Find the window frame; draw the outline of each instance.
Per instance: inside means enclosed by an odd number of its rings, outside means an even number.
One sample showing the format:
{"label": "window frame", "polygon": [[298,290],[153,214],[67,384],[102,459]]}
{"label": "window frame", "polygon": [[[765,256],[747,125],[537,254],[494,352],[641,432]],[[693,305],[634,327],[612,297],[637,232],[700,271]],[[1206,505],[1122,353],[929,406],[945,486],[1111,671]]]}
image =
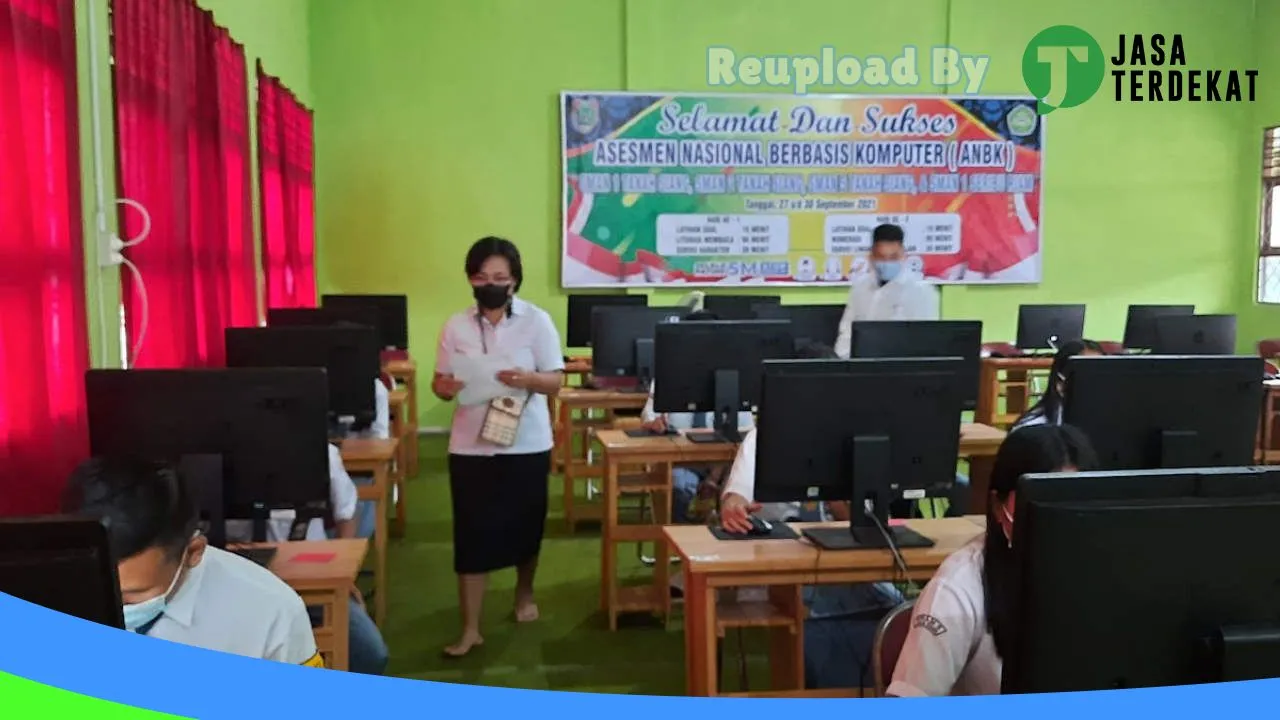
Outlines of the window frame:
{"label": "window frame", "polygon": [[1256,301],[1261,304],[1280,304],[1280,280],[1272,292],[1268,293],[1268,277],[1280,276],[1280,223],[1274,223],[1275,216],[1280,212],[1280,126],[1271,126],[1263,130],[1261,161],[1261,202],[1259,224]]}

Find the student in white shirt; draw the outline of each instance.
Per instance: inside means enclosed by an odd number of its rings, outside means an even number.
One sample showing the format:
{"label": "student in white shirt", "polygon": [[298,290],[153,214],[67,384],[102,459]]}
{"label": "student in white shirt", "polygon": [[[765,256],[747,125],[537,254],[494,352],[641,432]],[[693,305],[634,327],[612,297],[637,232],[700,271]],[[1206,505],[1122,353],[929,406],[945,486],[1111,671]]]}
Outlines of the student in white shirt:
{"label": "student in white shirt", "polygon": [[938,320],[940,313],[939,292],[921,276],[907,267],[903,229],[897,225],[883,224],[874,228],[870,256],[873,272],[855,278],[852,283],[848,300],[840,322],[835,349],[838,358],[848,359],[851,351],[851,324],[860,321],[915,320]]}
{"label": "student in white shirt", "polygon": [[308,614],[300,597],[282,580],[253,562],[211,547],[198,530],[198,512],[177,471],[167,464],[121,459],[92,459],[82,464],[71,477],[64,495],[63,510],[68,513],[100,518],[107,524],[109,544],[119,561],[118,570],[127,630],[148,636],[226,653],[313,667],[324,666],[317,651]]}
{"label": "student in white shirt", "polygon": [[1049,376],[1049,386],[1036,404],[1023,413],[1013,425],[1011,431],[1026,427],[1046,424],[1061,425],[1066,386],[1066,367],[1070,358],[1077,356],[1088,356],[1104,354],[1101,344],[1091,340],[1074,339],[1064,342],[1058,349],[1053,361]]}
{"label": "student in white shirt", "polygon": [[[684,524],[690,522],[689,509],[704,481],[714,481],[720,473],[720,468],[689,466],[672,467],[672,524]],[[656,413],[654,409],[654,397],[655,387],[651,385],[648,399],[641,415],[644,427],[655,432],[680,431],[713,427],[714,413]],[[681,322],[711,321],[719,319],[715,314],[703,311],[695,311],[681,318]],[[754,418],[751,412],[739,412],[738,417],[738,428],[750,428],[754,426]]]}
{"label": "student in white shirt", "polygon": [[1084,434],[1070,425],[1034,425],[1008,435],[999,450],[992,471],[987,513],[987,532],[945,560],[914,606],[911,622],[887,695],[901,697],[1000,694],[1003,658],[1014,642],[1011,605],[1014,600],[1012,534],[1017,482],[1023,475],[1034,473],[1086,471],[1096,468],[1096,456]]}
{"label": "student in white shirt", "polygon": [[[480,619],[488,572],[511,567],[517,568],[514,616],[517,622],[533,622],[539,617],[533,586],[548,507],[548,480],[553,439],[547,396],[557,394],[563,382],[562,343],[549,313],[517,297],[523,275],[519,250],[508,240],[488,236],[471,245],[464,266],[476,304],[452,316],[441,330],[432,390],[444,402],[460,399],[453,412],[449,446],[449,467],[453,520],[454,568],[458,578],[463,630],[458,641],[444,650],[447,657],[462,657],[481,644]],[[524,402],[517,427],[511,436],[483,432],[492,402],[500,397]],[[491,364],[501,367],[493,377],[472,378],[483,395],[477,398],[459,397],[466,389],[461,378],[478,366],[489,372]],[[504,387],[491,391],[494,379]]]}

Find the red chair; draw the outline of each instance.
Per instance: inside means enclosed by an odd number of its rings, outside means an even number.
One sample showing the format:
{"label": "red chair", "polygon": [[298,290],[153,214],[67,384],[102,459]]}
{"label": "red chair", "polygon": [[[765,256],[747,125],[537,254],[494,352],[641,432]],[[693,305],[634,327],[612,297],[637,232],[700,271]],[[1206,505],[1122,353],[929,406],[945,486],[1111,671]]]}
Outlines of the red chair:
{"label": "red chair", "polygon": [[1098,341],[1098,344],[1102,352],[1107,355],[1114,355],[1123,354],[1125,350],[1123,343],[1115,341]]}
{"label": "red chair", "polygon": [[992,342],[981,345],[981,354],[985,357],[1020,357],[1025,354],[1012,343],[1004,342]]}
{"label": "red chair", "polygon": [[1263,339],[1257,343],[1257,351],[1260,357],[1266,360],[1269,365],[1268,370],[1273,371],[1277,366],[1277,360],[1280,360],[1280,338]]}
{"label": "red chair", "polygon": [[876,695],[883,698],[891,681],[903,646],[909,631],[914,599],[898,605],[883,618],[878,626],[873,647],[873,664]]}

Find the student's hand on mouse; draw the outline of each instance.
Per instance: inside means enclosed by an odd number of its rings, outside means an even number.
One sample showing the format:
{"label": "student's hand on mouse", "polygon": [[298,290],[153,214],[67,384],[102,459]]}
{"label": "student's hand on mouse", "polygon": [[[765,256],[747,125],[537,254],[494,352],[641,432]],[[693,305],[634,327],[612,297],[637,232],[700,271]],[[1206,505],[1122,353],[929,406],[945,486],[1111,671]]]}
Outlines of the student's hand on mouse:
{"label": "student's hand on mouse", "polygon": [[463,383],[450,374],[438,374],[433,378],[432,385],[432,392],[442,399],[446,400],[452,400],[464,387]]}
{"label": "student's hand on mouse", "polygon": [[721,525],[724,530],[735,533],[747,533],[751,531],[752,527],[750,515],[762,509],[760,504],[751,502],[737,493],[729,493],[722,497],[720,515]]}
{"label": "student's hand on mouse", "polygon": [[667,429],[666,416],[660,415],[654,419],[642,424],[643,429],[656,433],[665,433]]}

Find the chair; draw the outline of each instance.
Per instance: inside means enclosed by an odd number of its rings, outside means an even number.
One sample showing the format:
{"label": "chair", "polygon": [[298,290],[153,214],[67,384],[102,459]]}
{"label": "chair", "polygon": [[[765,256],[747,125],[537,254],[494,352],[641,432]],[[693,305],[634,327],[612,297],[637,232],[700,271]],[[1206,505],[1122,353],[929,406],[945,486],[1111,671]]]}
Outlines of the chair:
{"label": "chair", "polygon": [[900,604],[883,617],[877,629],[873,647],[873,667],[876,693],[880,698],[884,696],[891,681],[903,646],[910,628],[914,600],[909,600]]}
{"label": "chair", "polygon": [[1123,343],[1115,341],[1098,341],[1099,346],[1104,354],[1111,355],[1123,354],[1125,350]]}

